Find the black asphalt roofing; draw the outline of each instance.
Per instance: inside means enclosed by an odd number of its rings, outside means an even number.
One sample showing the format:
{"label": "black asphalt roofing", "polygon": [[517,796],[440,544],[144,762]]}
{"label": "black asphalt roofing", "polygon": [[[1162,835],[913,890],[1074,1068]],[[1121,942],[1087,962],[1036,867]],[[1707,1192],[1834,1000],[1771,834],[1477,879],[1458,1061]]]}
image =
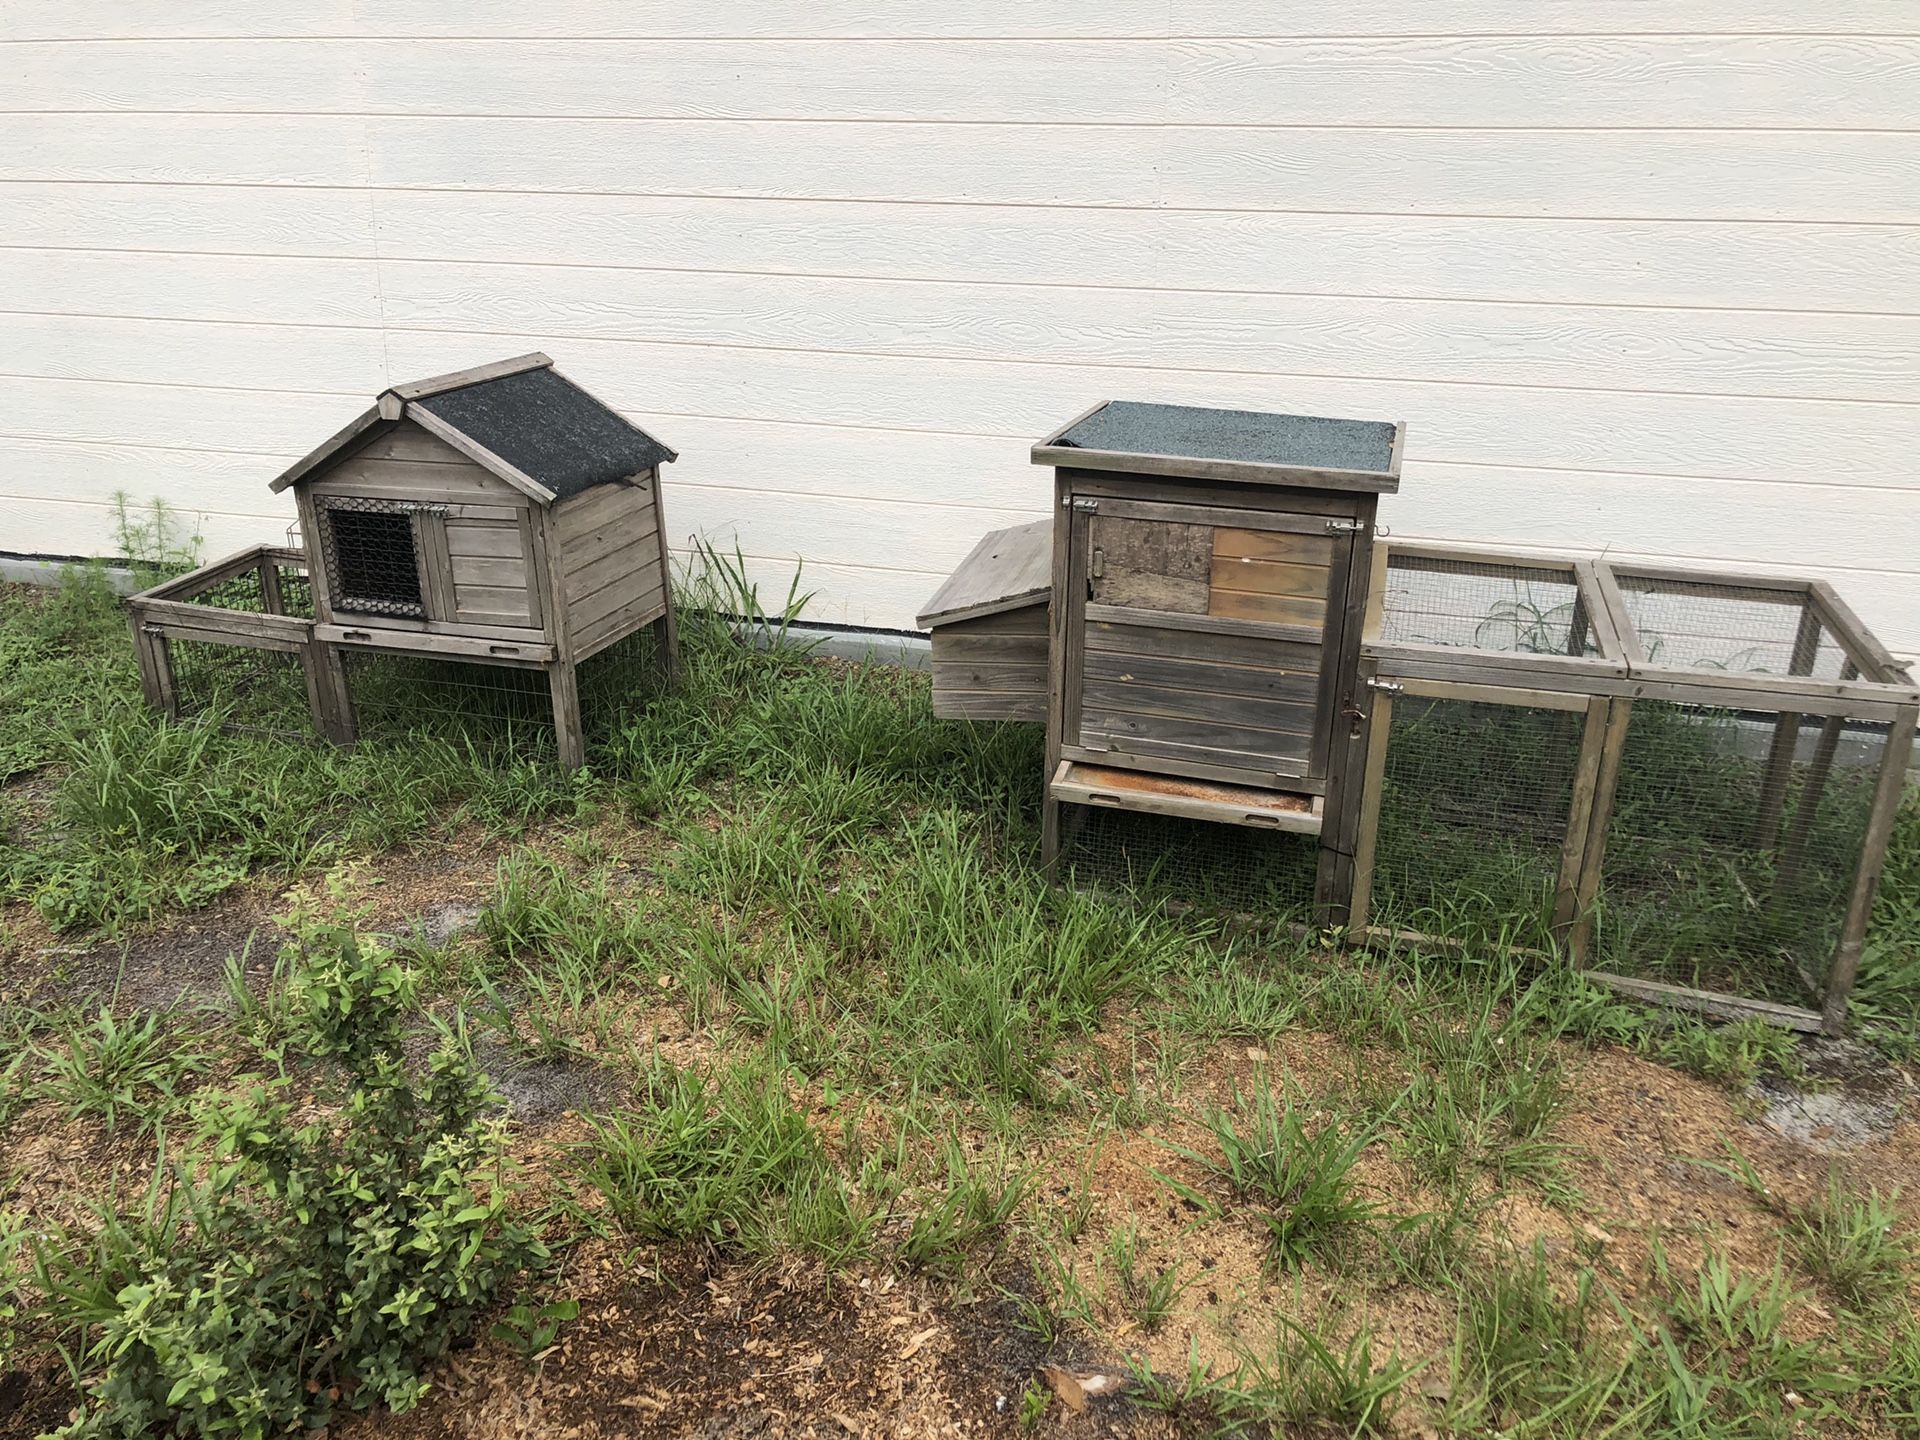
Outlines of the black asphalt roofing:
{"label": "black asphalt roofing", "polygon": [[548,367],[544,366],[431,395],[411,402],[447,423],[563,500],[598,485],[625,479],[674,457],[674,452]]}
{"label": "black asphalt roofing", "polygon": [[1065,447],[1112,453],[1244,462],[1301,468],[1385,474],[1391,467],[1395,427],[1390,423],[1277,414],[1152,403],[1112,401],[1073,425],[1053,443]]}

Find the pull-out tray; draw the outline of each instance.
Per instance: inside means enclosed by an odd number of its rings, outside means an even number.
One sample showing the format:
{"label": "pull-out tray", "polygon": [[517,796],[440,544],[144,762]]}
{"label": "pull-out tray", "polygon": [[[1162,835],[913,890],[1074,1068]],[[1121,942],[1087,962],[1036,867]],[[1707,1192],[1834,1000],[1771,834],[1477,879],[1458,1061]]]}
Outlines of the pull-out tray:
{"label": "pull-out tray", "polygon": [[1049,786],[1052,798],[1069,803],[1134,810],[1263,829],[1316,834],[1322,830],[1323,798],[1231,784],[1197,780],[1062,760]]}

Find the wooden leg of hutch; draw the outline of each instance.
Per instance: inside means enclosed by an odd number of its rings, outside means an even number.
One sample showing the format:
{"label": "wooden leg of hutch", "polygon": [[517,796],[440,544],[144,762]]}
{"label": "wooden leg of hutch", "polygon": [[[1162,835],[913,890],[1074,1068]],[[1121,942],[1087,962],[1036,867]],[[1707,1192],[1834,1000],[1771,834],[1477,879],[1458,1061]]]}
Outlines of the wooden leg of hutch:
{"label": "wooden leg of hutch", "polygon": [[670,600],[667,610],[651,625],[654,631],[656,660],[666,684],[670,687],[676,687],[681,679],[681,662],[675,613]]}
{"label": "wooden leg of hutch", "polygon": [[1822,1032],[1832,1037],[1844,1033],[1849,998],[1853,988],[1878,885],[1886,861],[1897,813],[1903,798],[1907,766],[1910,761],[1920,712],[1907,708],[1891,724],[1862,843],[1860,858],[1823,999]]}
{"label": "wooden leg of hutch", "polygon": [[350,746],[357,740],[357,726],[343,658],[339,647],[312,641],[301,649],[301,658],[311,711],[316,728],[323,737],[336,745]]}
{"label": "wooden leg of hutch", "polygon": [[547,667],[551,691],[559,761],[563,767],[570,770],[582,767],[585,762],[584,739],[575,666],[571,661],[557,661]]}

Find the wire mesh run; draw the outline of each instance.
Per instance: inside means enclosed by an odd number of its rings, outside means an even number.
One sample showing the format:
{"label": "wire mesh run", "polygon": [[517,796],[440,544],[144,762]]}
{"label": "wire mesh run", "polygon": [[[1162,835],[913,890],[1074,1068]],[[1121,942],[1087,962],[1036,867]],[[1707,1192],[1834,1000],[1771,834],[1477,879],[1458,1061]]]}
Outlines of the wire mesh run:
{"label": "wire mesh run", "polygon": [[191,594],[176,597],[185,602],[222,610],[256,614],[279,614],[312,619],[314,615],[310,581],[302,565],[264,557],[259,566],[246,569]]}
{"label": "wire mesh run", "polygon": [[576,670],[583,729],[590,740],[609,737],[642,714],[650,700],[659,693],[667,681],[662,643],[656,627],[650,626],[637,630],[579,663]]}
{"label": "wire mesh run", "polygon": [[550,682],[545,670],[511,667],[434,655],[344,649],[342,653],[358,732],[363,740],[388,743],[408,739],[440,739],[489,756],[552,759],[556,748]]}
{"label": "wire mesh run", "polygon": [[1615,574],[1624,608],[1650,665],[1662,668],[1814,677],[1835,680],[1856,678],[1862,671],[1839,638],[1825,626],[1806,591],[1654,577],[1617,569]]}
{"label": "wire mesh run", "polygon": [[1582,593],[1572,569],[1544,565],[1506,564],[1391,550],[1387,561],[1380,641],[1392,643],[1413,643],[1492,652],[1586,656],[1599,654]]}
{"label": "wire mesh run", "polygon": [[298,654],[184,639],[176,636],[167,641],[177,707],[181,717],[216,720],[228,731],[290,739],[314,737],[304,671]]}
{"label": "wire mesh run", "polygon": [[321,546],[335,611],[410,617],[425,615],[414,517],[418,507],[385,500],[329,497],[321,501],[318,511]]}
{"label": "wire mesh run", "polygon": [[1060,875],[1077,888],[1121,895],[1173,909],[1195,907],[1219,913],[1311,922],[1318,862],[1319,837],[1107,807],[1062,803]]}
{"label": "wire mesh run", "polygon": [[1584,711],[1406,695],[1394,700],[1387,743],[1372,881],[1370,923],[1458,939],[1491,937],[1511,945],[1546,949],[1550,944],[1586,718]]}
{"label": "wire mesh run", "polygon": [[1593,965],[1613,973],[1781,1004],[1818,1006],[1857,870],[1888,727],[1882,723],[1744,711],[1644,700],[1635,703],[1628,726],[1593,918]]}

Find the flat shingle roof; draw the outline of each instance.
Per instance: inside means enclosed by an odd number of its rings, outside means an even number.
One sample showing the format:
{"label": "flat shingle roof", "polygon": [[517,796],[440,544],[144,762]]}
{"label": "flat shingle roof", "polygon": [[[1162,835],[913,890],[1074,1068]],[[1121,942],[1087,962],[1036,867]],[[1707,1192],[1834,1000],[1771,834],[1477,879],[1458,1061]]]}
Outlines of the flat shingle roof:
{"label": "flat shingle roof", "polygon": [[[1116,400],[1106,403],[1034,448],[1036,462],[1063,465],[1086,463],[1092,468],[1139,468],[1154,473],[1183,474],[1204,478],[1260,480],[1278,484],[1307,482],[1282,472],[1322,472],[1321,484],[1332,484],[1326,472],[1391,483],[1357,483],[1352,487],[1372,490],[1397,488],[1399,426],[1394,423]],[[1127,458],[1163,463],[1135,467],[1117,464]],[[1086,452],[1084,462],[1064,452]]]}

